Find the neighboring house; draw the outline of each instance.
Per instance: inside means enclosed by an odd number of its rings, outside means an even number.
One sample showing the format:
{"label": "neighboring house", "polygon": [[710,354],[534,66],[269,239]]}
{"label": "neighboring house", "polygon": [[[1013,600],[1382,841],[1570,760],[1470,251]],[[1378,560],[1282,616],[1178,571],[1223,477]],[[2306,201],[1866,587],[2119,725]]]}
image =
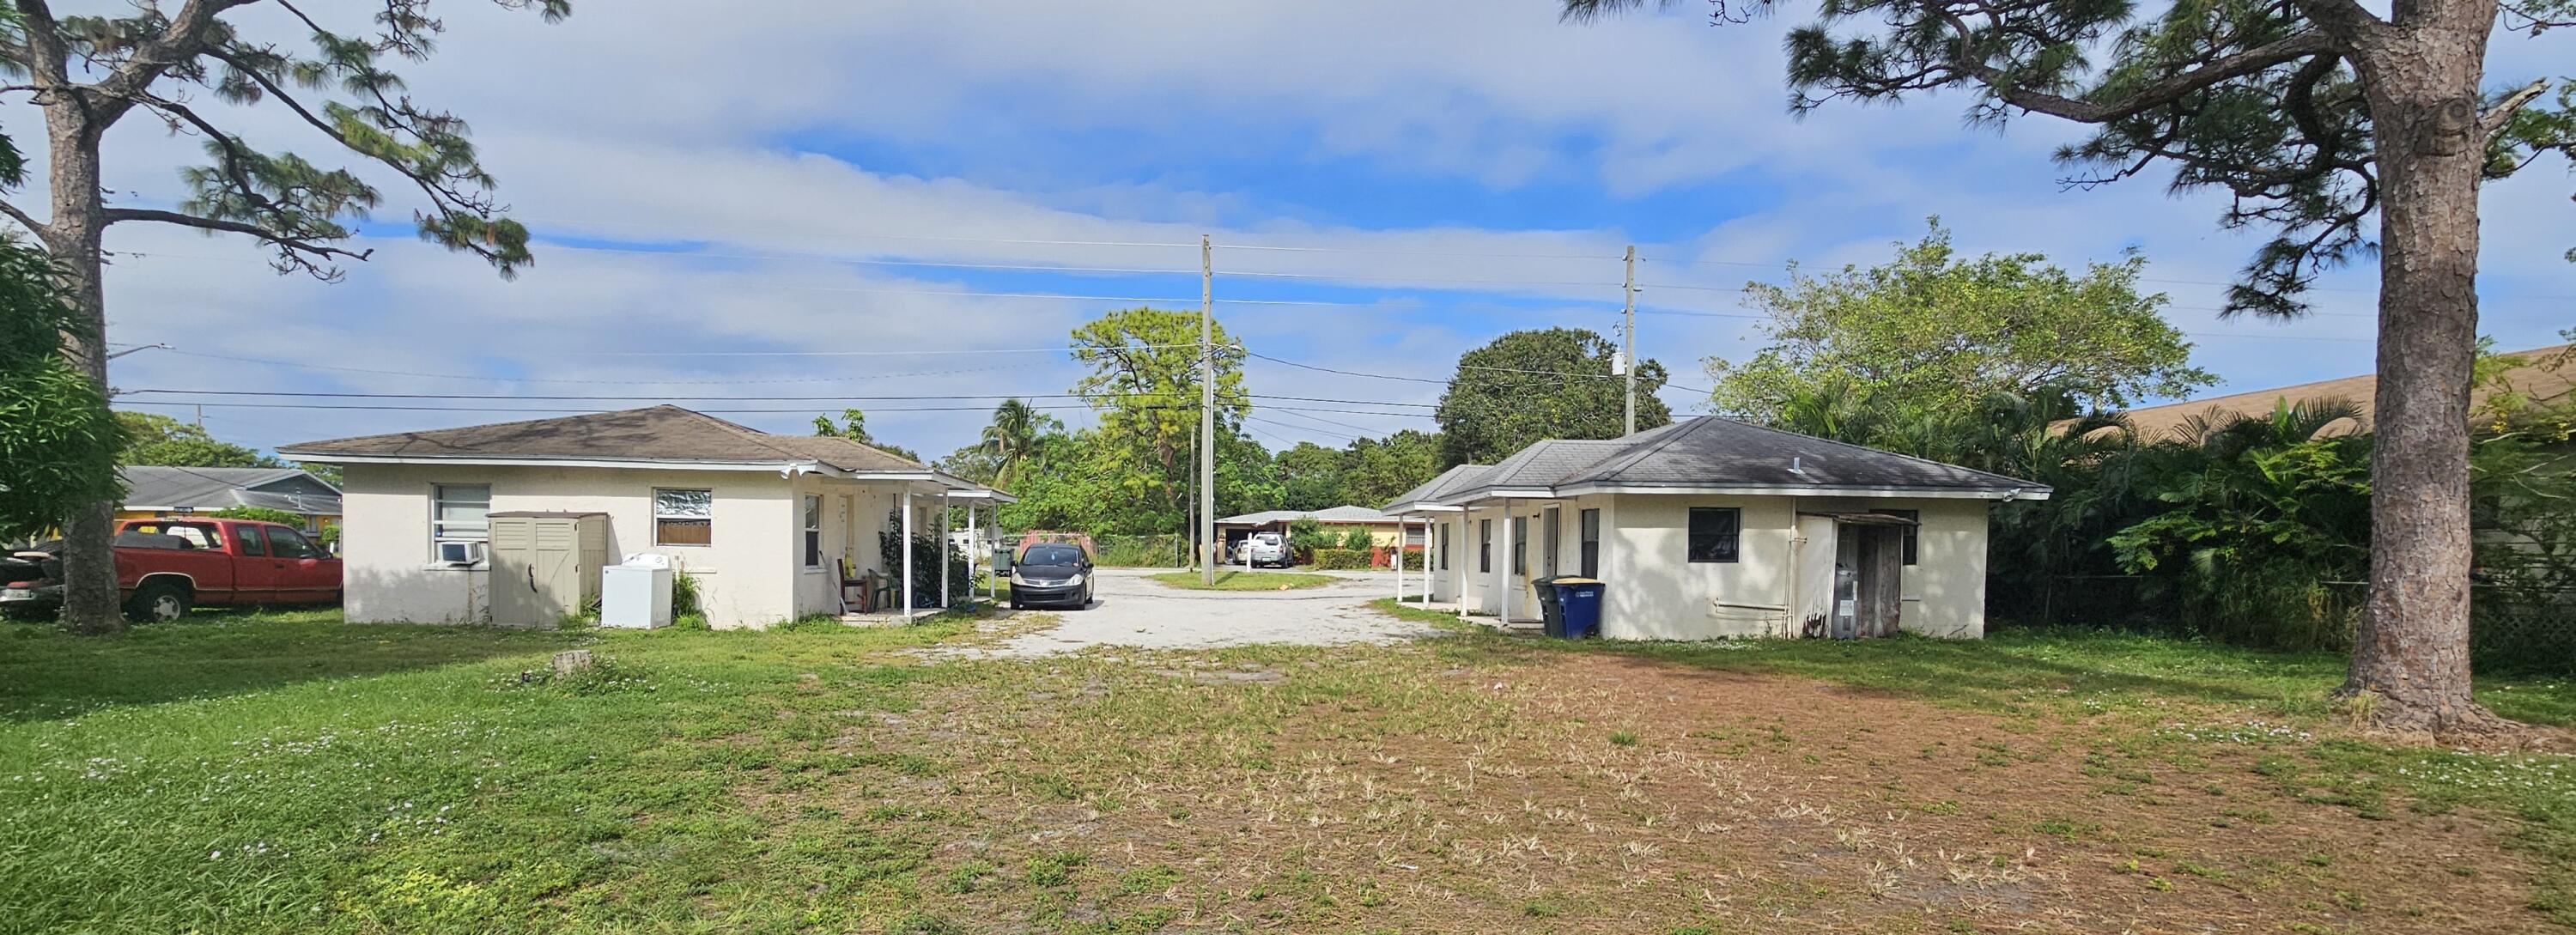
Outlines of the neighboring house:
{"label": "neighboring house", "polygon": [[1315,511],[1274,510],[1221,518],[1215,524],[1222,541],[1226,542],[1230,550],[1254,530],[1286,531],[1296,520],[1311,518],[1318,522],[1337,546],[1351,528],[1363,528],[1369,532],[1373,546],[1391,547],[1401,540],[1410,547],[1420,547],[1424,542],[1422,530],[1417,526],[1408,530],[1400,524],[1399,518],[1375,509],[1352,505],[1343,505]]}
{"label": "neighboring house", "polygon": [[1698,639],[1761,636],[1870,636],[1906,632],[1971,639],[1983,634],[1988,509],[1998,501],[2046,499],[2050,489],[2031,482],[1715,417],[1700,417],[1614,440],[1539,441],[1495,465],[1459,465],[1401,497],[1383,512],[1430,525],[1430,597],[1465,613],[1525,621],[1540,617],[1531,579],[1562,575],[1604,580],[1601,635],[1627,639]]}
{"label": "neighboring house", "polygon": [[[281,448],[284,457],[343,466],[346,615],[352,621],[478,621],[490,615],[489,564],[441,562],[441,544],[483,542],[494,513],[605,514],[608,563],[639,553],[660,553],[699,582],[703,612],[714,627],[755,626],[842,610],[838,563],[885,574],[879,535],[907,524],[896,515],[909,503],[909,527],[935,549],[943,506],[1010,501],[1007,495],[845,438],[770,434],[679,407],[659,406],[636,410],[305,443]],[[914,606],[934,604],[939,595],[923,594]]]}
{"label": "neighboring house", "polygon": [[[2278,405],[2329,400],[2347,401],[2361,408],[2362,423],[2342,419],[2320,431],[2320,435],[2340,435],[2356,433],[2372,420],[2375,409],[2376,375],[2362,375],[2231,394],[2130,410],[2126,413],[2133,431],[2138,439],[2156,441],[2170,438],[2196,416],[2213,422],[2227,416],[2267,417]],[[2567,400],[2576,385],[2576,366],[2564,366],[2553,369],[2540,365],[2567,352],[2569,344],[2501,354],[2521,358],[2526,364],[2500,373],[2498,384],[2511,391],[2527,394],[2532,402],[2545,404]],[[2481,413],[2495,385],[2480,386],[2472,393],[2471,414]]]}
{"label": "neighboring house", "polygon": [[118,469],[128,489],[118,512],[118,519],[145,519],[169,515],[207,513],[234,507],[257,507],[299,514],[303,530],[313,532],[339,521],[342,507],[341,489],[299,468],[229,468],[161,466],[128,466]]}

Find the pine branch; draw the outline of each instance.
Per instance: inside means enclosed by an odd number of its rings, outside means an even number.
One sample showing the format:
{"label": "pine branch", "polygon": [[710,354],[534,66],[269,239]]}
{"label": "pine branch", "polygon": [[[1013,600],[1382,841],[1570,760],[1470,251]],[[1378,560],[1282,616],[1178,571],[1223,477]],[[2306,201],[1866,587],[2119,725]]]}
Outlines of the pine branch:
{"label": "pine branch", "polygon": [[45,225],[41,224],[23,210],[14,204],[6,201],[0,201],[0,214],[4,214],[24,227],[29,233],[42,237],[47,229]]}
{"label": "pine branch", "polygon": [[2507,129],[2515,114],[2536,99],[2549,88],[2550,84],[2546,79],[2540,79],[2509,92],[2488,109],[2478,120],[2482,141],[2492,142]]}
{"label": "pine branch", "polygon": [[[354,251],[284,234],[256,224],[197,216],[171,211],[153,209],[109,208],[102,211],[102,223],[109,224],[130,221],[146,221],[172,224],[218,232],[245,234],[262,240],[285,250],[319,259],[337,256],[363,261],[371,256],[372,250]],[[307,263],[294,263],[297,268],[312,269]]]}

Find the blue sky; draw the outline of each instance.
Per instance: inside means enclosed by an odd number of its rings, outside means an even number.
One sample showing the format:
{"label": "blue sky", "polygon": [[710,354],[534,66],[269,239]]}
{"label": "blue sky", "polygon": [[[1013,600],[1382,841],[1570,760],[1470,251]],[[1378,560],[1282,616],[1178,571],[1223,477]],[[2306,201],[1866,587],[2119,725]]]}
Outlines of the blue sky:
{"label": "blue sky", "polygon": [[[413,94],[466,114],[514,212],[538,231],[538,264],[514,283],[411,239],[399,187],[361,241],[378,252],[336,285],[270,274],[250,244],[143,226],[112,229],[111,338],[173,346],[120,358],[112,376],[135,407],[193,416],[170,389],[512,395],[493,401],[383,400],[432,407],[615,408],[624,402],[523,397],[617,395],[641,404],[669,398],[771,430],[791,431],[843,403],[743,397],[1062,394],[1078,373],[1057,349],[1072,325],[1135,299],[1194,305],[1200,234],[1216,239],[1218,316],[1258,353],[1338,370],[1444,378],[1460,353],[1515,327],[1615,325],[1622,247],[1641,251],[1640,348],[1698,387],[1701,360],[1755,349],[1735,288],[1784,276],[1784,264],[1874,263],[1939,214],[1969,251],[2039,251],[2070,267],[2139,247],[2202,363],[2239,390],[2370,370],[2374,271],[2338,272],[2305,322],[2216,321],[2218,295],[2257,239],[2216,229],[2217,200],[2167,197],[2158,178],[2087,192],[2062,191],[2047,153],[2076,131],[2035,118],[1998,130],[1962,126],[1963,96],[1929,95],[1896,108],[1838,106],[1795,120],[1783,108],[1778,19],[1713,29],[1691,11],[1585,27],[1559,25],[1548,2],[1244,5],[771,3],[719,18],[693,4],[586,4],[559,27],[468,2],[441,9],[452,29],[438,59],[411,72]],[[2484,330],[2509,347],[2554,343],[2576,297],[2566,166],[2548,162],[2488,192]],[[208,407],[210,429],[264,447],[333,436],[499,421],[507,412]],[[128,204],[166,204],[180,196],[174,170],[196,147],[138,119],[115,132],[108,182]],[[1374,401],[1373,412],[1427,412],[1436,384],[1329,375],[1256,360],[1252,392]],[[981,414],[927,409],[991,401],[856,400],[880,435],[935,456],[972,440]],[[1255,431],[1272,446],[1431,425],[1421,416],[1267,411]],[[2502,38],[2494,72],[2499,83],[2569,59],[2567,41]],[[253,140],[318,157],[328,151],[271,111],[231,115]],[[291,40],[284,24],[251,19],[242,28]]]}

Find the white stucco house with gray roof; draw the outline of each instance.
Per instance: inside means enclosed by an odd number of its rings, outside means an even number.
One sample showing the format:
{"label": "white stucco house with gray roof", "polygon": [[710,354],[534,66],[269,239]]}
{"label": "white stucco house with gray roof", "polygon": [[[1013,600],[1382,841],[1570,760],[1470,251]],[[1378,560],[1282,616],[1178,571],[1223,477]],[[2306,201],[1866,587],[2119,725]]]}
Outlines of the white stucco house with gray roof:
{"label": "white stucco house with gray roof", "polygon": [[1384,511],[1428,528],[1428,597],[1463,614],[1517,622],[1537,620],[1540,610],[1532,580],[1563,574],[1606,581],[1600,632],[1608,638],[1851,637],[1912,633],[1968,639],[1983,636],[1988,510],[2001,501],[2046,499],[2050,489],[2032,482],[1716,417],[1700,417],[1613,440],[1552,440],[1535,443],[1494,465],[1458,465],[1385,506]]}

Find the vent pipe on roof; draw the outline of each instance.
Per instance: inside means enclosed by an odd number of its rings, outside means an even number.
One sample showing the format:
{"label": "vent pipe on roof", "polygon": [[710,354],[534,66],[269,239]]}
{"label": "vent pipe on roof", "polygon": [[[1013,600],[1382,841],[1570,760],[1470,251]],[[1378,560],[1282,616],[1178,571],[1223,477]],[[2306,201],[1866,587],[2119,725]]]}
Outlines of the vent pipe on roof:
{"label": "vent pipe on roof", "polygon": [[1793,455],[1792,463],[1790,470],[1792,473],[1805,474],[1802,464],[1802,457]]}

